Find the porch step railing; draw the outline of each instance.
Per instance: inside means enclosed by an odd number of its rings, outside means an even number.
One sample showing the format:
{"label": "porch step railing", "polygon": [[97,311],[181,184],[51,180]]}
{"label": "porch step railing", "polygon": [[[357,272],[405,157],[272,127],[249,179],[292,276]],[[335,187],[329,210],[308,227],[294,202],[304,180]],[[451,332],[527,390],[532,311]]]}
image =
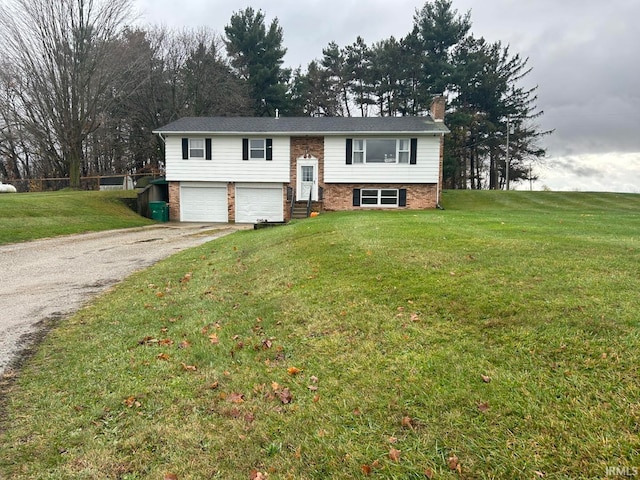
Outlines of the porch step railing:
{"label": "porch step railing", "polygon": [[309,193],[308,199],[295,201],[293,189],[289,187],[287,194],[288,200],[291,202],[290,207],[290,219],[300,219],[309,217],[313,208],[317,209],[321,208],[322,196],[323,192],[321,187],[319,190],[319,197],[318,201],[313,201],[312,196],[312,192]]}

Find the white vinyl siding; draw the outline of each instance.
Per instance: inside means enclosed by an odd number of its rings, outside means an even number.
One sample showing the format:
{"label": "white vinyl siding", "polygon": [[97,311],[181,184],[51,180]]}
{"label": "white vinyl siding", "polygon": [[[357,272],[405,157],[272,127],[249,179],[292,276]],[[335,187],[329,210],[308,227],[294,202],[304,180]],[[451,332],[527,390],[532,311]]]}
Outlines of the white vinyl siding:
{"label": "white vinyl siding", "polygon": [[235,201],[235,221],[238,223],[256,223],[264,220],[274,222],[278,222],[283,221],[283,184],[236,184]]}
{"label": "white vinyl siding", "polygon": [[188,183],[180,185],[180,215],[181,221],[188,222],[228,222],[228,211],[227,188],[226,184],[218,184],[202,182],[198,183]]}
{"label": "white vinyl siding", "polygon": [[[399,151],[399,163],[355,163],[347,164],[345,147],[348,136],[325,136],[324,183],[353,183],[357,184],[370,183],[439,183],[439,173],[440,135],[426,135],[420,136],[413,134],[405,136],[398,136],[400,146]],[[409,164],[403,157],[403,152],[408,152],[410,138],[417,138],[417,156],[415,165]],[[355,138],[353,144],[353,152],[357,152]],[[365,137],[359,136],[358,139],[376,137]],[[387,136],[377,138],[390,138]]]}
{"label": "white vinyl siding", "polygon": [[212,160],[198,159],[182,160],[182,138],[186,136],[177,134],[166,136],[166,181],[244,182],[272,182],[285,183],[289,181],[290,171],[290,138],[286,136],[274,136],[272,149],[273,155],[272,161],[242,161],[242,142],[243,136],[212,136]]}

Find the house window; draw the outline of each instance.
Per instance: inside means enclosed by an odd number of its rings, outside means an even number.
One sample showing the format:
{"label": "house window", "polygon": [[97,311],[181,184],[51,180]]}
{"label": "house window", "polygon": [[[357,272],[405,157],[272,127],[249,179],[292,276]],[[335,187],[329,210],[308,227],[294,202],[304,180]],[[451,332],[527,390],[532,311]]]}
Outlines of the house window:
{"label": "house window", "polygon": [[253,160],[265,160],[265,139],[249,139],[249,158]]}
{"label": "house window", "polygon": [[410,143],[409,139],[399,139],[398,142],[398,163],[409,163],[410,157]]}
{"label": "house window", "polygon": [[182,138],[182,157],[184,160],[193,159],[201,159],[212,160],[212,138]]}
{"label": "house window", "polygon": [[365,155],[365,141],[361,139],[355,139],[353,142],[353,163],[364,163]]}
{"label": "house window", "polygon": [[395,189],[362,189],[360,202],[361,206],[367,206],[390,207],[399,205],[399,190]]}
{"label": "house window", "polygon": [[385,139],[372,138],[368,139],[353,139],[352,144],[352,154],[351,159],[347,158],[347,163],[359,164],[366,163],[394,163],[402,163],[406,164],[411,163],[412,145],[410,139]]}
{"label": "house window", "polygon": [[205,139],[189,139],[189,158],[205,158]]}
{"label": "house window", "polygon": [[264,160],[271,161],[273,158],[273,139],[269,138],[255,138],[251,139],[247,138],[242,138],[242,160]]}

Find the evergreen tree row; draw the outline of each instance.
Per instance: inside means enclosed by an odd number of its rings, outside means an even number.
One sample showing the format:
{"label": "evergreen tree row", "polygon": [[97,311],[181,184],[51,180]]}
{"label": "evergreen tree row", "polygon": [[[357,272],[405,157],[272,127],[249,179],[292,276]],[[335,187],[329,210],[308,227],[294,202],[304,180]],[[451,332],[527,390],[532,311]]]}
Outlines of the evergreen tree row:
{"label": "evergreen tree row", "polygon": [[[544,158],[545,151],[537,142],[545,133],[537,127],[536,88],[523,88],[523,78],[531,71],[526,59],[510,53],[509,47],[472,36],[470,13],[458,14],[450,0],[430,0],[414,14],[413,30],[399,40],[392,37],[368,46],[360,36],[353,44],[342,47],[332,41],[303,71],[284,68],[284,33],[276,18],[268,24],[262,11],[249,8],[233,14],[222,36],[207,29],[172,31],[162,28],[127,28],[131,0],[9,0],[0,9],[0,40],[7,50],[0,67],[0,178],[9,181],[28,178],[70,177],[72,186],[79,187],[80,176],[146,172],[163,168],[163,143],[151,133],[156,128],[184,116],[273,116],[277,108],[281,115],[342,116],[374,116],[426,115],[433,97],[444,93],[448,100],[446,123],[452,132],[445,139],[445,186],[449,188],[504,188],[506,184],[530,178],[530,165]],[[43,25],[33,30],[27,25]]]}

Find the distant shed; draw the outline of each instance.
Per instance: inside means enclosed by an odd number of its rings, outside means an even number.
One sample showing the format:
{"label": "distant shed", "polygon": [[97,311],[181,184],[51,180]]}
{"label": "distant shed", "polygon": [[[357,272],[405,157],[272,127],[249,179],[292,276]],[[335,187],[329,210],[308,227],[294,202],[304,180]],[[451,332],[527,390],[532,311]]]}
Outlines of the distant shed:
{"label": "distant shed", "polygon": [[119,190],[133,190],[134,186],[132,178],[128,175],[121,176],[101,177],[100,180],[99,191]]}

